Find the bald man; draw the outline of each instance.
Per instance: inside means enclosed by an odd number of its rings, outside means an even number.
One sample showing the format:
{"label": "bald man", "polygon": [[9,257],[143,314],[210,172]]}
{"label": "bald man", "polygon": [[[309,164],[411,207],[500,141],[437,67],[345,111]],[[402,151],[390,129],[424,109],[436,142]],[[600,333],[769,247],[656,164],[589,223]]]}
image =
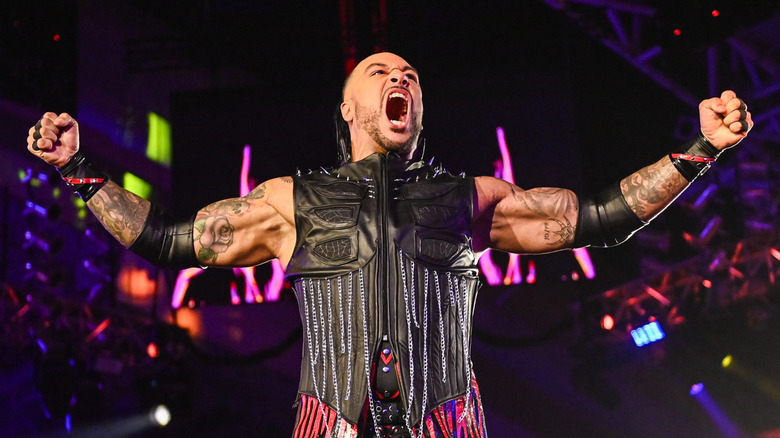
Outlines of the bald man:
{"label": "bald man", "polygon": [[395,53],[377,53],[360,62],[345,82],[336,122],[343,165],[332,170],[266,180],[245,196],[212,203],[188,218],[176,219],[113,182],[79,152],[78,122],[67,114],[46,113],[28,133],[28,151],[54,166],[117,241],[156,264],[181,268],[191,266],[236,267],[257,265],[278,258],[296,294],[305,335],[294,437],[487,437],[486,428],[470,355],[472,318],[477,288],[479,255],[488,248],[517,253],[542,253],[587,246],[607,247],[622,243],[666,208],[692,181],[707,170],[722,151],[739,143],[754,125],[748,107],[730,90],[699,104],[700,135],[677,150],[593,196],[580,197],[568,190],[556,188],[523,189],[498,178],[457,176],[417,160],[423,114],[422,90],[418,71]]}

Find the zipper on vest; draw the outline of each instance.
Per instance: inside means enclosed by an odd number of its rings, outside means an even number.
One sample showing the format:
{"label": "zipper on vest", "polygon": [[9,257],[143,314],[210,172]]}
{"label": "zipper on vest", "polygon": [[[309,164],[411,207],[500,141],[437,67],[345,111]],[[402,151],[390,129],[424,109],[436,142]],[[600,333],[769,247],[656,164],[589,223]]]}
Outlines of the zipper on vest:
{"label": "zipper on vest", "polygon": [[388,291],[390,283],[389,274],[389,264],[390,258],[388,252],[388,223],[387,218],[389,207],[389,195],[388,197],[389,185],[387,167],[387,156],[383,154],[380,157],[380,173],[379,178],[381,187],[378,187],[378,211],[381,222],[381,232],[379,233],[380,243],[380,260],[379,267],[381,271],[378,277],[383,284],[377,285],[380,291],[381,300],[380,307],[382,320],[381,325],[382,335],[389,335],[389,324],[390,318],[388,300]]}

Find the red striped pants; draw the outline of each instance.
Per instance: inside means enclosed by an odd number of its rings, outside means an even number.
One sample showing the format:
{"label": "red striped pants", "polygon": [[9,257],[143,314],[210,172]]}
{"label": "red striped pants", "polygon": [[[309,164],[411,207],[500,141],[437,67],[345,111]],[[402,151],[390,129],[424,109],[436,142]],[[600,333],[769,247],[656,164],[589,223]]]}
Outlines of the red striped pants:
{"label": "red striped pants", "polygon": [[[487,438],[487,434],[480,395],[476,380],[472,377],[472,389],[467,412],[467,396],[463,396],[440,405],[426,416],[423,422],[422,435],[426,438]],[[336,411],[321,403],[314,397],[302,394],[299,401],[293,438],[323,438],[327,437],[348,438],[361,438],[374,437],[373,423],[366,409],[359,425],[352,424],[337,415]],[[420,437],[419,426],[414,427],[415,436]]]}

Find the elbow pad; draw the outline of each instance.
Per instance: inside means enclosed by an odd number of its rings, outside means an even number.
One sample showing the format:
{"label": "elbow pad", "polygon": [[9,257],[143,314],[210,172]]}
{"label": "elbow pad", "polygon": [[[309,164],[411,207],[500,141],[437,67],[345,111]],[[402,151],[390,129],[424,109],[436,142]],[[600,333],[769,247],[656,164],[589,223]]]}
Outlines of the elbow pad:
{"label": "elbow pad", "polygon": [[180,269],[199,266],[194,249],[193,234],[194,216],[184,221],[177,221],[171,216],[152,205],[142,231],[138,237],[129,248],[138,255],[156,265],[164,267],[171,267]]}
{"label": "elbow pad", "polygon": [[621,192],[619,182],[595,195],[581,198],[579,204],[578,220],[573,244],[574,248],[586,246],[603,247],[615,246],[625,241],[632,235],[647,224],[636,216],[627,203]]}

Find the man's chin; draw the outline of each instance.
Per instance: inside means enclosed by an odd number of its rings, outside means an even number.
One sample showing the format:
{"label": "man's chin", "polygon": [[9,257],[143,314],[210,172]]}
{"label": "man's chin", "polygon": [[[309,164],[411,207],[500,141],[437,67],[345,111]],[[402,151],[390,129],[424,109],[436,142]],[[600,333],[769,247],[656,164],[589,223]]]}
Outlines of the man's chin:
{"label": "man's chin", "polygon": [[386,138],[383,143],[383,147],[388,151],[394,152],[401,155],[411,152],[416,144],[416,136],[405,136],[399,139]]}

